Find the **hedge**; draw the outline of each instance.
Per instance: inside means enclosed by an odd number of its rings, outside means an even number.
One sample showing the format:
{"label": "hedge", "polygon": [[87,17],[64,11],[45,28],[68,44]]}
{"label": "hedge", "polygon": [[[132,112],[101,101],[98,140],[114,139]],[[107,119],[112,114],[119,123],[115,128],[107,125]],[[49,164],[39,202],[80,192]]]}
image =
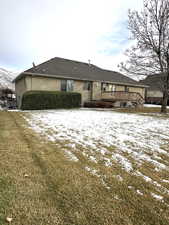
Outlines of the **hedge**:
{"label": "hedge", "polygon": [[21,109],[24,110],[33,110],[50,109],[69,108],[76,108],[80,107],[81,103],[81,95],[80,93],[70,92],[49,91],[27,91],[29,92],[25,92],[22,98]]}

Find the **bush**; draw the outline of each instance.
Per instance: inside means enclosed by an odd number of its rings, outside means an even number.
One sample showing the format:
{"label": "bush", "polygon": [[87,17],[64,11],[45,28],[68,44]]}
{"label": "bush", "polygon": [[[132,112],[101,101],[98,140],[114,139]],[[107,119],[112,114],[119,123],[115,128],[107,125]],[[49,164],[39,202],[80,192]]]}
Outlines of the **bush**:
{"label": "bush", "polygon": [[69,108],[75,108],[80,107],[81,103],[81,94],[79,93],[68,92],[50,91],[27,91],[29,92],[25,92],[22,98],[22,102],[21,107],[22,110],[31,110],[50,109]]}

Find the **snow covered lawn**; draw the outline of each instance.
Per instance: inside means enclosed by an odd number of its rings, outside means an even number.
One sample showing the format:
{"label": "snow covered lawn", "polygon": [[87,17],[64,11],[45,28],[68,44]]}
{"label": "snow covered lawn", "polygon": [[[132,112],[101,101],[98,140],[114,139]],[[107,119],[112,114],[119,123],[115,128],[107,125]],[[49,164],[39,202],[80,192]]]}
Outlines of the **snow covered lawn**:
{"label": "snow covered lawn", "polygon": [[[139,178],[145,184],[145,188],[139,189],[136,183],[128,184],[128,188],[133,190],[139,195],[144,195],[149,189],[149,195],[159,201],[164,201],[169,194],[169,118],[135,114],[115,112],[108,110],[98,110],[80,109],[78,110],[65,110],[33,111],[24,113],[24,117],[28,122],[30,127],[49,141],[53,142],[60,147],[68,159],[77,162],[75,163],[83,162],[85,170],[91,174],[98,177],[107,189],[111,188],[111,184],[110,179],[116,179],[120,182],[122,182],[130,176],[135,177],[135,180]],[[169,198],[165,203],[169,206]],[[151,185],[151,188],[147,187],[146,185]]]}
{"label": "snow covered lawn", "polygon": [[[155,108],[160,108],[161,106],[162,105],[150,104],[144,104],[144,107]],[[169,109],[169,106],[166,107]]]}

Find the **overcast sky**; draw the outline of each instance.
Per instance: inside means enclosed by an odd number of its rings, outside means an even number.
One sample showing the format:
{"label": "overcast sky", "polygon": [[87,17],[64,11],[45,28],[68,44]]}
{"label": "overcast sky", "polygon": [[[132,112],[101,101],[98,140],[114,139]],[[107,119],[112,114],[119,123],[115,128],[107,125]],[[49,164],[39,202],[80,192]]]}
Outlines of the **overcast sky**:
{"label": "overcast sky", "polygon": [[142,0],[0,0],[0,67],[12,70],[19,70],[21,71],[31,67],[33,61],[37,64],[54,57],[61,57],[86,62],[90,59],[92,63],[103,68],[114,70],[117,70],[117,64],[124,59],[123,52],[131,43],[128,41],[127,18],[128,8],[139,10],[142,6]]}

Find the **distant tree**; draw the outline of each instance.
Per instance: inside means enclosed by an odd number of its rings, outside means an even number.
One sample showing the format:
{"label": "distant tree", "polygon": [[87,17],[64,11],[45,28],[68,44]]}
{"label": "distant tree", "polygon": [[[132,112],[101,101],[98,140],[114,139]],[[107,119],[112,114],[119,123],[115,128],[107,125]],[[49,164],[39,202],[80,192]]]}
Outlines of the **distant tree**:
{"label": "distant tree", "polygon": [[169,96],[169,0],[143,0],[143,9],[141,12],[129,10],[128,17],[128,28],[131,34],[131,39],[135,41],[135,45],[129,49],[125,53],[127,57],[126,62],[122,62],[119,66],[121,71],[125,72],[129,75],[145,75],[164,74],[165,78],[162,83],[161,89],[163,93],[163,97],[161,110],[162,114],[167,112],[167,103]]}

